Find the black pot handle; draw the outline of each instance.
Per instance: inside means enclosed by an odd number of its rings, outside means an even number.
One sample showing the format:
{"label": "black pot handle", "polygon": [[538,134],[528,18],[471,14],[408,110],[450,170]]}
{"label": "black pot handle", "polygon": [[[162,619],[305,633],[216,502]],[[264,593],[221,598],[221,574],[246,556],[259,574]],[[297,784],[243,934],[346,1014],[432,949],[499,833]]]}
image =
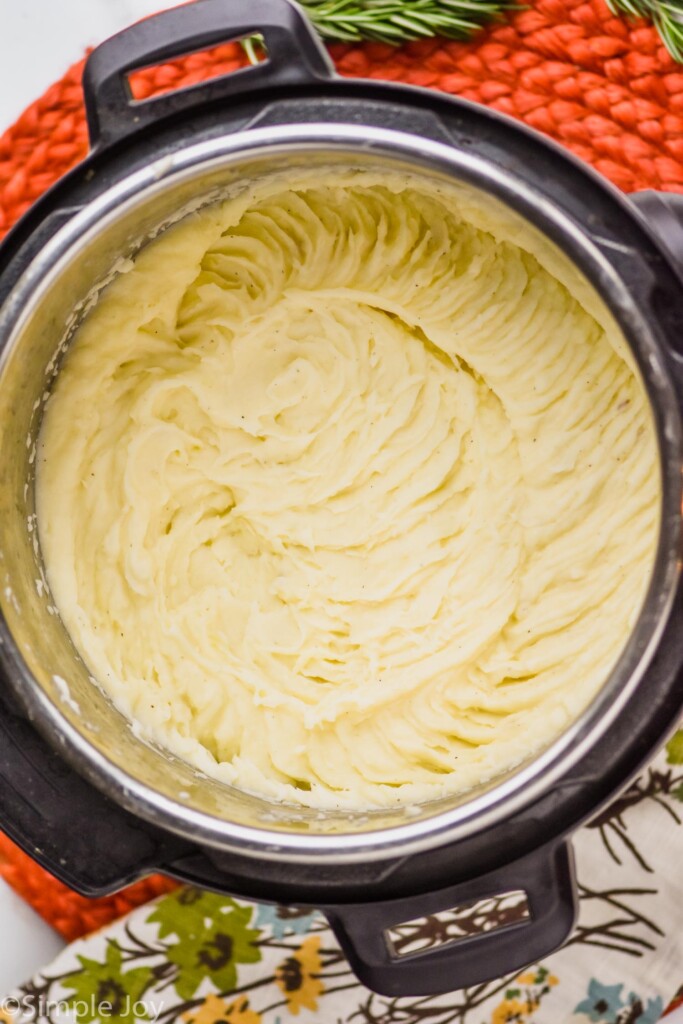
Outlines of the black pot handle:
{"label": "black pot handle", "polygon": [[186,841],[160,830],[127,812],[92,786],[67,764],[59,753],[51,748],[26,718],[4,679],[0,691],[0,820],[3,830],[27,853],[61,881],[86,896],[96,896],[113,891],[156,869],[157,865],[187,856],[192,850]]}
{"label": "black pot handle", "polygon": [[675,193],[668,193],[651,190],[644,190],[632,193],[629,197],[646,223],[649,230],[666,252],[679,277],[683,278],[683,195]]}
{"label": "black pot handle", "polygon": [[[314,30],[300,9],[287,0],[198,0],[193,3],[170,9],[136,24],[105,41],[89,57],[85,66],[83,81],[88,129],[92,148],[109,145],[165,117],[189,110],[202,103],[226,99],[262,86],[310,85],[333,76],[333,66]],[[140,102],[132,101],[127,76],[135,70],[178,58],[183,55],[256,33],[263,35],[268,58],[260,63],[218,78]]]}
{"label": "black pot handle", "polygon": [[[357,976],[371,990],[387,996],[416,996],[444,993],[475,985],[516,972],[543,959],[563,944],[573,929],[577,914],[577,901],[571,845],[564,840],[534,852],[523,859],[466,883],[458,884],[434,893],[376,904],[327,907],[325,912],[340,944]],[[388,930],[409,921],[516,890],[526,892],[529,917],[524,920],[457,939],[432,948],[400,956],[393,952]]]}

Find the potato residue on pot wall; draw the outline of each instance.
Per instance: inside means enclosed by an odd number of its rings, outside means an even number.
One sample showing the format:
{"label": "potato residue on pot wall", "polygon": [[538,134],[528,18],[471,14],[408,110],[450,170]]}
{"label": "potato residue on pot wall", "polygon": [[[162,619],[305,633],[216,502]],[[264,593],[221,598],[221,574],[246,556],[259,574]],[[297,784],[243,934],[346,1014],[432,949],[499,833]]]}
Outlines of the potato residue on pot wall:
{"label": "potato residue on pot wall", "polygon": [[513,766],[552,740],[593,698],[622,649],[644,596],[656,541],[660,499],[656,444],[648,404],[616,332],[590,315],[532,240],[518,244],[495,217],[415,178],[333,170],[292,180],[266,179],[239,196],[191,215],[143,249],[131,269],[110,285],[77,333],[49,401],[41,436],[37,491],[40,538],[53,597],[93,676],[146,734],[212,775],[255,793],[315,806],[357,808],[426,800],[468,788]]}

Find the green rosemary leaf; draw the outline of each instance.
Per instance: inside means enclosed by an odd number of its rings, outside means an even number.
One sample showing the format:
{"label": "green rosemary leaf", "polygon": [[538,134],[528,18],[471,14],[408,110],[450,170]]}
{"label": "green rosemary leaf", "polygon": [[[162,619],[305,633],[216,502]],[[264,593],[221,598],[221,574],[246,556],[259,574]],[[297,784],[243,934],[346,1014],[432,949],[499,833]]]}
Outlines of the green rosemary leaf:
{"label": "green rosemary leaf", "polygon": [[242,39],[242,46],[251,64],[255,65],[259,63],[264,59],[265,53],[265,44],[263,36],[259,34]]}

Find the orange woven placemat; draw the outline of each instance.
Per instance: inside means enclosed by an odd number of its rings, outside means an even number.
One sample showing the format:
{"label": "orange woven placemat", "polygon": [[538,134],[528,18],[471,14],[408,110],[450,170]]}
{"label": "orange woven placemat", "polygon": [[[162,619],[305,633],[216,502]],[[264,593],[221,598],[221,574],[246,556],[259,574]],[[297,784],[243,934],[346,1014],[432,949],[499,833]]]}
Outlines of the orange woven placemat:
{"label": "orange woven placemat", "polygon": [[110,897],[98,899],[89,899],[79,895],[57,880],[17,847],[9,838],[0,832],[0,875],[69,942],[107,924],[135,907],[177,887],[177,883],[159,875],[145,879]]}
{"label": "orange woven placemat", "polygon": [[[397,81],[434,88],[480,102],[520,119],[560,141],[626,191],[654,188],[683,192],[683,68],[671,61],[653,27],[641,21],[627,22],[612,15],[602,0],[539,0],[528,9],[513,12],[466,44],[430,39],[395,49],[381,44],[331,47],[340,74]],[[0,139],[0,238],[49,186],[87,154],[87,140],[81,87],[82,61],[39,98]],[[68,939],[102,925],[173,884],[156,877],[105,900],[87,900],[71,892],[17,849],[6,837],[0,837],[0,873]],[[244,62],[243,52],[232,43],[137,74],[133,88],[138,99],[235,69]]]}

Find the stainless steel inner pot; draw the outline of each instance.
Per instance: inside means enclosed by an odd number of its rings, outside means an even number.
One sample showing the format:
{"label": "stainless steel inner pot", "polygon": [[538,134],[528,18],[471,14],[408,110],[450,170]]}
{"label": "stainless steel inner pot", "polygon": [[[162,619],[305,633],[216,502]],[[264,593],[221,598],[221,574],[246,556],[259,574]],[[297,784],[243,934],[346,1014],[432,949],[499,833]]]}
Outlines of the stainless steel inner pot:
{"label": "stainless steel inner pot", "polygon": [[[24,272],[0,312],[0,337],[5,339],[0,366],[0,455],[4,479],[0,495],[0,601],[9,632],[3,642],[16,687],[34,723],[81,773],[137,815],[205,845],[257,858],[309,862],[351,863],[418,852],[458,840],[506,819],[546,791],[598,742],[641,684],[663,628],[677,584],[681,494],[681,427],[677,399],[662,356],[661,336],[605,256],[599,240],[582,231],[566,213],[531,185],[475,153],[400,131],[351,125],[318,124],[264,127],[199,142],[153,161],[109,187],[57,232]],[[535,234],[539,245],[555,249],[585,299],[615,319],[633,353],[650,402],[659,444],[662,498],[659,540],[647,595],[628,644],[595,700],[558,740],[510,772],[459,797],[415,807],[358,814],[325,812],[268,802],[205,777],[179,759],[137,738],[135,731],[92,680],[74,648],[45,586],[35,519],[34,478],[36,443],[44,401],[73,330],[117,265],[188,207],[202,204],[268,173],[318,165],[416,172],[445,188],[467,191],[491,209],[504,209]],[[106,395],[92,394],[92,402],[106,402]]]}

